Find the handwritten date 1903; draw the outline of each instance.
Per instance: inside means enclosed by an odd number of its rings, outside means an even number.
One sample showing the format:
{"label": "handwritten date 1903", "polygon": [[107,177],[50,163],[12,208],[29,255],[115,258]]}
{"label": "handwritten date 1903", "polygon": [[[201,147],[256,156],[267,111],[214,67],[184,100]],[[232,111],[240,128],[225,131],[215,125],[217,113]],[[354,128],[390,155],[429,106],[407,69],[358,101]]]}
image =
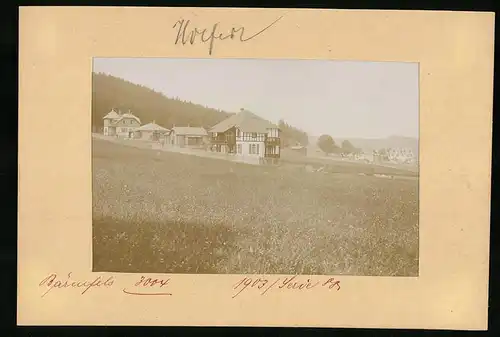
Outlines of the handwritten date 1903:
{"label": "handwritten date 1903", "polygon": [[310,278],[304,279],[300,279],[296,274],[295,276],[282,278],[279,277],[273,280],[270,280],[266,278],[254,278],[246,277],[244,278],[234,285],[233,289],[239,291],[231,297],[235,298],[245,290],[250,289],[255,289],[260,290],[260,295],[266,294],[270,289],[306,291],[318,287],[330,289],[340,290],[340,281],[336,280],[332,277],[323,282],[319,281],[314,281]]}

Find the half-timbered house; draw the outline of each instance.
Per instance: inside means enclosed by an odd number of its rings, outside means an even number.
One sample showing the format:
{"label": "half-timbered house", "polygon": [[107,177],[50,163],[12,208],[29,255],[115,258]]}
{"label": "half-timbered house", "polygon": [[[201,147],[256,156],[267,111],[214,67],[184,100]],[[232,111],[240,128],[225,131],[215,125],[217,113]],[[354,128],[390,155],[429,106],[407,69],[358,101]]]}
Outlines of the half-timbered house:
{"label": "half-timbered house", "polygon": [[240,112],[230,117],[214,126],[209,130],[211,149],[216,152],[229,153],[245,157],[266,158],[280,158],[280,131],[278,126],[268,121],[245,109],[241,109]]}

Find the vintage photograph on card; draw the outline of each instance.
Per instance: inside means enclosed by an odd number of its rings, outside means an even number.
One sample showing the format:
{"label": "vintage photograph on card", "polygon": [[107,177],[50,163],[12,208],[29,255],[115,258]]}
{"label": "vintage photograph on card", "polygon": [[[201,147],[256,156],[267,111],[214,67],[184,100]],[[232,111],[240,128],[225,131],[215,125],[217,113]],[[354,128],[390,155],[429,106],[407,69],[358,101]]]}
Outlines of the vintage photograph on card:
{"label": "vintage photograph on card", "polygon": [[266,59],[124,58],[92,58],[92,269],[96,272],[217,274],[260,274],[398,276],[419,276],[419,63]]}
{"label": "vintage photograph on card", "polygon": [[228,326],[459,329],[488,329],[488,294],[494,29],[494,13],[412,11],[220,8],[48,7],[30,6],[19,10],[19,112],[18,325]]}

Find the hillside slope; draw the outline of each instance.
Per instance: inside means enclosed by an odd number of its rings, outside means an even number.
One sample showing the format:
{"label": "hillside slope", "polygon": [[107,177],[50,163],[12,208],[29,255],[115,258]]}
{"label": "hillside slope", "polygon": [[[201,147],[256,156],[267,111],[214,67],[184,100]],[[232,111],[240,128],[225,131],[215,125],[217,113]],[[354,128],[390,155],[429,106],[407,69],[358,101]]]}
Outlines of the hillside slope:
{"label": "hillside slope", "polygon": [[[181,126],[198,126],[210,128],[233,114],[221,110],[207,107],[199,104],[165,96],[164,94],[143,86],[109,75],[98,73],[93,73],[92,86],[92,126],[98,131],[103,125],[102,119],[113,107],[126,112],[130,109],[133,113],[141,119],[142,125],[154,121],[163,127],[170,128],[174,125]],[[293,144],[297,142],[307,143],[307,134],[298,129],[280,120],[280,127],[282,131],[282,137],[286,144]]]}
{"label": "hillside slope", "polygon": [[92,126],[102,127],[102,118],[114,107],[126,112],[130,109],[134,114],[140,118],[143,124],[153,121],[165,127],[170,128],[174,125],[185,125],[209,127],[227,118],[230,114],[226,112],[175,98],[169,98],[162,94],[144,86],[138,85],[116,77],[104,74],[94,73],[92,84]]}

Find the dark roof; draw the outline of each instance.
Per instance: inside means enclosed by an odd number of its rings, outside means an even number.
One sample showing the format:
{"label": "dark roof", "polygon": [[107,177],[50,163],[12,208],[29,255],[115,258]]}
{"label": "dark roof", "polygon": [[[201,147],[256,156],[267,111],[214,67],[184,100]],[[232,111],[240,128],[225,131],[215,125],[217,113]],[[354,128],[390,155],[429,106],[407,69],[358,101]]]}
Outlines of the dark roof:
{"label": "dark roof", "polygon": [[239,129],[243,132],[248,132],[267,133],[267,129],[278,128],[278,126],[247,110],[242,109],[239,113],[233,115],[214,126],[208,131],[213,132],[224,132],[233,127],[237,127]]}

